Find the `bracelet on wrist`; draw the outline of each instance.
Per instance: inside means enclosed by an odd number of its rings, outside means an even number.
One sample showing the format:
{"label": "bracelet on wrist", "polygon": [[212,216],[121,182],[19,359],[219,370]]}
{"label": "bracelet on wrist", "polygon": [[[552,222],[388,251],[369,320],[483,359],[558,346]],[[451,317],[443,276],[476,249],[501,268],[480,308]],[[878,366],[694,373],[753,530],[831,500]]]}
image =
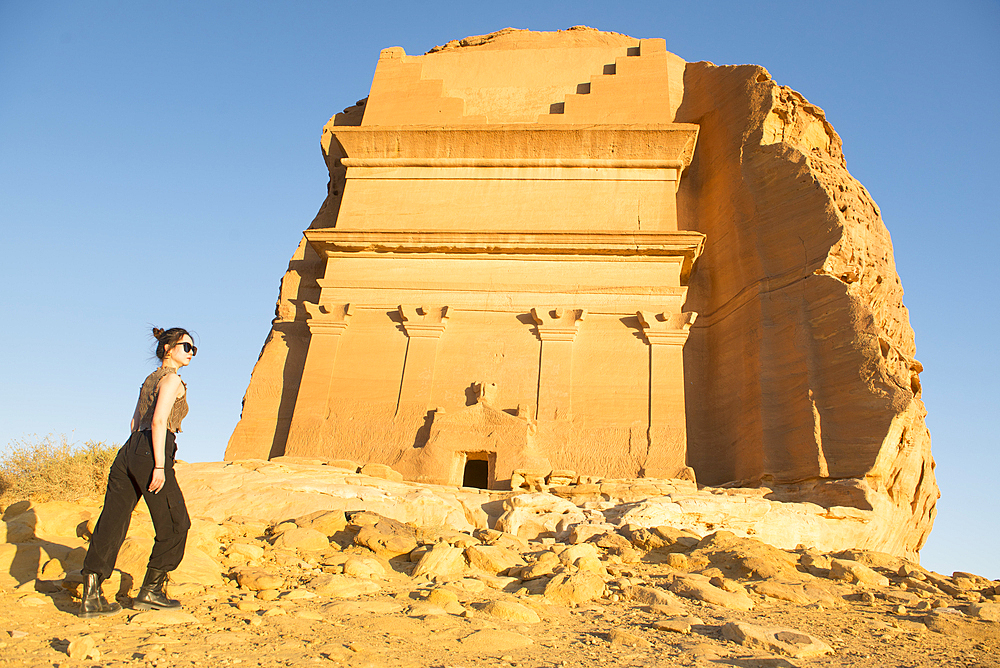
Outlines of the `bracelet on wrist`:
{"label": "bracelet on wrist", "polygon": [[162,470],[165,468],[163,467],[154,467],[154,470]]}

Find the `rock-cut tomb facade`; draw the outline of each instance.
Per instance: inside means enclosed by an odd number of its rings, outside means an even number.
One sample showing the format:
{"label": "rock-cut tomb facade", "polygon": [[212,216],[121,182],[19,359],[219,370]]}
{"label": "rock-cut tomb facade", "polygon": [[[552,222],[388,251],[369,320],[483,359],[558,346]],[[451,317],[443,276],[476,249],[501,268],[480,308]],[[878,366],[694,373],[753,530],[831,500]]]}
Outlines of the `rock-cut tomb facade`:
{"label": "rock-cut tomb facade", "polygon": [[225,458],[306,457],[386,464],[415,482],[504,488],[529,474],[557,471],[579,479],[696,477],[701,484],[770,488],[772,498],[867,510],[898,518],[900,551],[918,551],[930,529],[938,496],[920,392],[918,363],[889,238],[874,201],[847,171],[839,137],[819,109],[754,65],[724,67],[683,61],[660,39],[642,39],[582,28],[554,33],[509,30],[454,42],[414,57],[395,46],[381,51],[368,98],[334,116],[322,131],[322,148],[330,175],[328,196],[300,242],[281,284],[276,317],[255,369]]}

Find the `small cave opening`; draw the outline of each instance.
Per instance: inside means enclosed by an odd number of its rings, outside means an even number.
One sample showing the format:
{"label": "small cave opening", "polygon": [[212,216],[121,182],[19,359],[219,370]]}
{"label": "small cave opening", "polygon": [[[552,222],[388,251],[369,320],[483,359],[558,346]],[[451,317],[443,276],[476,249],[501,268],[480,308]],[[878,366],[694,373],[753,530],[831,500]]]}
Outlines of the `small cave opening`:
{"label": "small cave opening", "polygon": [[485,454],[482,455],[470,453],[464,467],[463,481],[462,486],[467,487],[485,489],[489,489],[489,462]]}

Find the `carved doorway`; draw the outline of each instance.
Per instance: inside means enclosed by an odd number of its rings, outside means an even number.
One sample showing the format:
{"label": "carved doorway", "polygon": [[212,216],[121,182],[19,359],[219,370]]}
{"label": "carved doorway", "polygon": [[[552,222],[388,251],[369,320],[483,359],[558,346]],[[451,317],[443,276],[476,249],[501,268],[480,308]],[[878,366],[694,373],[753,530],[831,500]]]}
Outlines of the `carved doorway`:
{"label": "carved doorway", "polygon": [[490,453],[484,452],[471,452],[466,454],[466,460],[464,468],[462,486],[483,489],[489,489],[490,473],[490,464],[489,457]]}

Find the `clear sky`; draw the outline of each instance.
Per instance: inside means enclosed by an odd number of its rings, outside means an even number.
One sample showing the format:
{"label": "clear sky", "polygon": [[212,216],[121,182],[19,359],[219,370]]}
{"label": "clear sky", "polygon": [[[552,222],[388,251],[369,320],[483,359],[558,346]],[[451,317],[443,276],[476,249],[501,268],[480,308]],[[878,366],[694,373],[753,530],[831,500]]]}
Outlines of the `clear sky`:
{"label": "clear sky", "polygon": [[252,367],[269,330],[278,284],[292,252],[325,196],[327,175],[318,143],[328,117],[366,96],[380,49],[396,45],[415,55],[447,41],[509,27],[554,30],[580,24],[639,37],[664,37],[669,50],[690,61],[764,65],[778,83],[790,86],[824,109],[843,140],[849,168],[878,202],[890,231],[914,329],[941,496],[937,523],[923,554],[923,565],[942,572],[965,570],[1000,579],[997,400],[993,393],[998,358],[997,187],[1000,146],[1000,3],[993,1],[909,2],[536,2],[442,2],[195,1],[133,2],[0,0],[0,297],[6,324],[0,331],[0,449],[33,434],[65,434],[72,440],[124,441],[139,382],[153,367],[149,326],[184,326],[194,331],[201,352],[186,373],[193,409],[180,439],[181,457],[193,461],[219,460],[237,420]]}

